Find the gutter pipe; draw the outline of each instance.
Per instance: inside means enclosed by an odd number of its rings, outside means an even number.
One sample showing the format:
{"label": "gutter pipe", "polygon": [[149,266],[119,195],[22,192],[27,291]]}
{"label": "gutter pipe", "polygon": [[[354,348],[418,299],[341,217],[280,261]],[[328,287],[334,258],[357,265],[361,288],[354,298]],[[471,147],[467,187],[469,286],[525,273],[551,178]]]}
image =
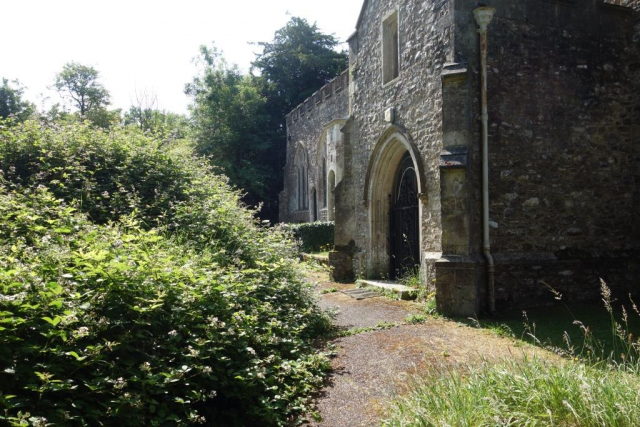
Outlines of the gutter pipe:
{"label": "gutter pipe", "polygon": [[483,216],[483,253],[487,262],[487,273],[489,310],[491,314],[495,314],[495,266],[493,257],[490,250],[489,215],[489,173],[488,150],[488,119],[487,96],[487,28],[492,19],[495,12],[494,8],[486,6],[480,6],[472,11],[479,27],[480,41],[481,67],[481,110],[482,132],[482,194]]}

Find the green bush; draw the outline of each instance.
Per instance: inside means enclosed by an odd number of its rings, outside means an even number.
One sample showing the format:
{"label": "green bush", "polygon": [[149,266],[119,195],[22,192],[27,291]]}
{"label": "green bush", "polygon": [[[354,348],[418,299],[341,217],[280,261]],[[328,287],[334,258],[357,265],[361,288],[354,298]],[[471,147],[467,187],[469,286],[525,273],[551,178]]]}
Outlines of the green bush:
{"label": "green bush", "polygon": [[334,240],[334,222],[313,222],[311,223],[299,223],[295,224],[291,223],[286,224],[282,224],[282,228],[292,231],[294,235],[300,242],[300,250],[303,252],[313,252],[326,251],[333,248]]}
{"label": "green bush", "polygon": [[69,201],[79,201],[79,209],[87,213],[93,222],[102,223],[117,219],[137,209],[148,227],[163,224],[172,218],[173,204],[190,200],[199,190],[195,188],[206,169],[204,162],[195,160],[184,146],[166,144],[131,128],[115,128],[110,131],[92,128],[88,124],[72,122],[47,126],[33,121],[28,121],[18,126],[0,128],[0,168],[6,180],[15,185],[27,187],[44,185],[57,197]]}
{"label": "green bush", "polygon": [[[285,425],[294,415],[305,412],[309,393],[320,385],[328,360],[309,345],[326,324],[326,317],[317,309],[303,281],[297,276],[291,237],[285,232],[260,227],[252,213],[241,206],[238,193],[230,189],[224,179],[216,176],[184,147],[169,147],[131,131],[118,130],[109,134],[77,124],[50,129],[28,122],[18,131],[1,129],[0,156],[5,177],[0,183],[0,421],[12,425],[167,425],[199,423],[210,425]],[[109,197],[97,198],[109,190]]]}

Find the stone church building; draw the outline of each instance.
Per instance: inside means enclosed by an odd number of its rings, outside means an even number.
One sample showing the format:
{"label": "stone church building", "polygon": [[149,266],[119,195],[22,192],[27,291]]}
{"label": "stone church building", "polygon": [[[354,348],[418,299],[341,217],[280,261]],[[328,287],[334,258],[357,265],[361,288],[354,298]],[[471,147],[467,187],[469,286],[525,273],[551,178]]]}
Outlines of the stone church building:
{"label": "stone church building", "polygon": [[488,0],[489,6],[470,0],[365,0],[349,45],[349,68],[287,115],[287,155],[284,188],[280,196],[281,222],[335,221],[335,249],[329,254],[334,279],[395,279],[405,271],[419,267],[425,287],[435,284],[438,309],[449,314],[467,315],[530,303],[554,300],[550,287],[568,300],[597,297],[602,277],[619,296],[638,290],[640,232],[640,0]]}

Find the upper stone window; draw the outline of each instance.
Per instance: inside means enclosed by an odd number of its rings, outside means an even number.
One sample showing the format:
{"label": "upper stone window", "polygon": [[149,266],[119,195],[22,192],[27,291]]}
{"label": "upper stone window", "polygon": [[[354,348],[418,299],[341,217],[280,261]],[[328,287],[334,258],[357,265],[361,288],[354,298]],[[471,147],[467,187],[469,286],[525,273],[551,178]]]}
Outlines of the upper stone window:
{"label": "upper stone window", "polygon": [[399,76],[399,46],[398,23],[398,12],[397,10],[392,13],[383,21],[382,30],[382,51],[383,67],[382,71],[383,77],[383,84],[389,83]]}

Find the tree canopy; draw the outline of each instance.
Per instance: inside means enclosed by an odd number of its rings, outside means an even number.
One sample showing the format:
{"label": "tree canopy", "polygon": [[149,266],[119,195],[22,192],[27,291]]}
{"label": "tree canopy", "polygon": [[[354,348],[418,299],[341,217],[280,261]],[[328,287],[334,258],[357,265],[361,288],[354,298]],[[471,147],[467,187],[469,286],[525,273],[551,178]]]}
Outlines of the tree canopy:
{"label": "tree canopy", "polygon": [[348,67],[348,58],[345,52],[339,52],[334,49],[340,44],[334,36],[322,33],[314,22],[312,26],[304,18],[292,17],[286,25],[275,33],[274,39],[270,42],[257,43],[262,47],[262,53],[258,54],[253,64],[253,68],[259,71],[264,95],[268,96],[272,107],[278,107],[272,111],[283,120],[284,116],[329,81]]}
{"label": "tree canopy", "polygon": [[22,99],[24,91],[24,89],[16,79],[10,83],[8,79],[4,78],[2,80],[2,86],[0,86],[0,118],[14,117],[17,121],[23,121],[35,111],[33,104],[27,101]]}
{"label": "tree canopy", "polygon": [[80,114],[84,116],[90,111],[106,107],[109,103],[109,93],[99,81],[99,73],[95,68],[74,62],[71,62],[64,65],[63,70],[57,74],[54,86],[59,93],[65,98],[70,99],[73,105],[78,109]]}
{"label": "tree canopy", "polygon": [[196,139],[196,148],[199,154],[207,156],[212,164],[217,167],[230,178],[231,183],[247,192],[245,199],[247,203],[255,205],[271,196],[269,191],[274,172],[266,160],[272,151],[273,136],[268,126],[268,116],[266,108],[266,100],[260,93],[249,76],[244,76],[236,66],[229,66],[216,49],[203,46],[200,52],[199,64],[202,70],[186,88],[186,93],[193,99],[190,108]]}

